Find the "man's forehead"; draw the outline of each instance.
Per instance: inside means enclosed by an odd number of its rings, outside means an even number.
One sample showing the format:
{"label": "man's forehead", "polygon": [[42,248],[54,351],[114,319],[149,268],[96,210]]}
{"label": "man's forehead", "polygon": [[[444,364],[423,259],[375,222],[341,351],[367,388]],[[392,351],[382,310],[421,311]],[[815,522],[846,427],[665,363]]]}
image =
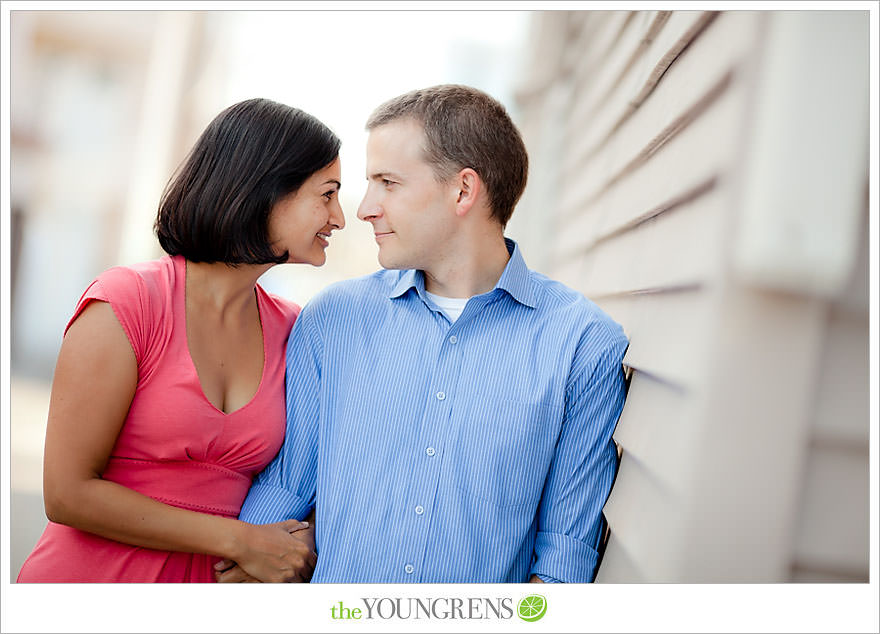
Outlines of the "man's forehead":
{"label": "man's forehead", "polygon": [[386,122],[374,127],[370,131],[370,138],[403,137],[418,137],[420,138],[424,136],[424,129],[421,123],[411,117],[403,117]]}
{"label": "man's forehead", "polygon": [[424,161],[423,142],[423,136],[420,128],[414,128],[407,126],[392,128],[394,122],[372,129],[367,144],[367,159],[369,175],[380,173],[400,172],[406,164]]}

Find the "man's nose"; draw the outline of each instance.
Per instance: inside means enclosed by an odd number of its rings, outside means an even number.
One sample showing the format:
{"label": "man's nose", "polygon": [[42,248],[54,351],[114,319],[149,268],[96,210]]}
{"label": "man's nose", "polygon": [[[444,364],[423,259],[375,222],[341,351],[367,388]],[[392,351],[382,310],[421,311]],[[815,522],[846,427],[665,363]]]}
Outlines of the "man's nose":
{"label": "man's nose", "polygon": [[357,210],[357,217],[362,220],[369,222],[381,215],[382,211],[381,206],[378,201],[371,193],[369,187]]}

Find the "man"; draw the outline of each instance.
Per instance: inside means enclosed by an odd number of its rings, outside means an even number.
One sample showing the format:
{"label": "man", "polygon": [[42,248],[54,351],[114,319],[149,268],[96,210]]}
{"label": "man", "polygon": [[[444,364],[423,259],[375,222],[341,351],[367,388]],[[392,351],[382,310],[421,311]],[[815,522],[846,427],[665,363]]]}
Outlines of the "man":
{"label": "man", "polygon": [[315,507],[317,564],[312,582],[585,582],[593,580],[604,529],[602,510],[615,476],[618,457],[611,437],[625,398],[621,359],[628,343],[620,327],[585,297],[529,269],[517,245],[502,234],[526,183],[528,158],[521,137],[501,104],[482,92],[464,86],[446,85],[410,92],[381,105],[367,122],[367,190],[357,217],[372,224],[383,271],[330,286],[303,309],[292,331],[287,348],[287,436],[278,456],[252,485],[240,518],[257,524],[307,516]]}

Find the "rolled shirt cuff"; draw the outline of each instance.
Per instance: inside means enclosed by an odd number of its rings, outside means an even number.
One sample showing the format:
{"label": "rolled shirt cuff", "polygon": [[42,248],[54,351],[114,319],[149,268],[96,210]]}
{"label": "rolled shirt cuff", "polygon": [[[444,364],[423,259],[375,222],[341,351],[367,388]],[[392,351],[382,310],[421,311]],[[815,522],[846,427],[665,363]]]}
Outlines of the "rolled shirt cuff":
{"label": "rolled shirt cuff", "polygon": [[285,489],[269,485],[254,484],[250,489],[241,509],[239,516],[240,520],[254,524],[269,524],[289,519],[304,520],[311,511],[311,506],[305,500]]}
{"label": "rolled shirt cuff", "polygon": [[536,559],[530,570],[530,575],[536,575],[544,581],[572,583],[587,583],[593,580],[598,559],[598,552],[588,544],[564,534],[543,532],[539,531],[536,536],[535,551]]}

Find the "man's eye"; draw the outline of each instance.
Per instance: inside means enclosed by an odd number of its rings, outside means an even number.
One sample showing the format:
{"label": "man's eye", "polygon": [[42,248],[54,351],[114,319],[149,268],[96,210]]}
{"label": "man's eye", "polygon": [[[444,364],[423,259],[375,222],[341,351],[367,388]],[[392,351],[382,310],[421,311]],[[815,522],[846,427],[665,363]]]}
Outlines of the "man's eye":
{"label": "man's eye", "polygon": [[394,182],[390,180],[386,179],[382,179],[382,183],[387,187],[393,184],[394,184]]}

